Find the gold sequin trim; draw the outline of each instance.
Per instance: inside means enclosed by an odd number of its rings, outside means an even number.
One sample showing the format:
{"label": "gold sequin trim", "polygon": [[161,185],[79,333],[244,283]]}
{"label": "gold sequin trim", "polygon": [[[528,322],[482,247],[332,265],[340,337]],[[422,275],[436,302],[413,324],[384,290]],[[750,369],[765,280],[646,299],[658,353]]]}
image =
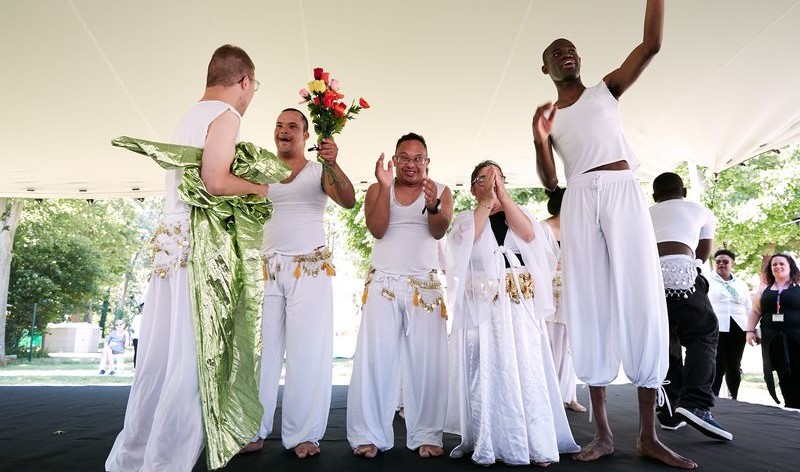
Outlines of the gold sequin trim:
{"label": "gold sequin trim", "polygon": [[150,241],[151,247],[151,259],[153,263],[153,269],[150,275],[154,274],[161,278],[166,278],[170,272],[178,269],[187,267],[190,249],[189,232],[183,225],[188,225],[188,221],[184,220],[166,222],[162,221]]}

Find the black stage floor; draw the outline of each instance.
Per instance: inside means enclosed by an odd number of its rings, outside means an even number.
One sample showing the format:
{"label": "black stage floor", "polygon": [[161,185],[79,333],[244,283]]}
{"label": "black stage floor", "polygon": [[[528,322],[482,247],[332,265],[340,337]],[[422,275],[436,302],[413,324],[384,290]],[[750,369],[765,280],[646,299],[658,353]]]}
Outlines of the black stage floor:
{"label": "black stage floor", "polygon": [[[102,471],[106,456],[122,424],[129,387],[0,387],[0,472],[15,472],[85,472]],[[731,443],[723,443],[709,439],[689,427],[674,431],[660,431],[661,440],[678,452],[698,462],[701,470],[730,472],[745,471],[787,472],[800,470],[800,413],[723,399],[719,401],[714,411],[716,417],[735,437]],[[306,471],[310,472],[389,471],[477,471],[483,469],[466,459],[455,460],[448,458],[422,459],[405,447],[404,425],[398,417],[395,423],[396,447],[372,460],[354,457],[346,441],[345,422],[346,386],[335,386],[329,424],[319,456],[303,460],[296,459],[292,453],[283,449],[278,437],[270,437],[261,452],[234,458],[224,471]],[[577,463],[565,454],[548,471],[664,471],[673,469],[642,458],[635,451],[634,441],[638,425],[635,388],[629,385],[612,385],[608,392],[610,418],[615,435],[616,452],[612,456],[590,463]],[[590,441],[594,429],[586,413],[567,412],[576,441],[582,445]],[[457,445],[457,436],[445,435],[445,452]],[[202,456],[194,472],[206,472],[205,460]],[[587,405],[587,389],[579,389],[579,400]],[[498,464],[492,469],[504,470],[510,467]]]}

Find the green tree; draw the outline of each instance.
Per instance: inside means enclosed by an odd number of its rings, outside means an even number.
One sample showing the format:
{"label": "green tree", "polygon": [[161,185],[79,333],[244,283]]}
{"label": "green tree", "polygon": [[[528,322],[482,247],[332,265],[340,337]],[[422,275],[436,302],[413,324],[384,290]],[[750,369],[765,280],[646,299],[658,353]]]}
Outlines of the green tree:
{"label": "green tree", "polygon": [[[701,193],[701,201],[713,211],[718,220],[715,238],[716,246],[728,248],[737,254],[737,271],[751,276],[760,273],[763,256],[779,252],[797,253],[800,249],[800,227],[796,222],[800,214],[800,184],[796,178],[800,173],[800,150],[788,147],[778,151],[771,151],[752,158],[742,163],[715,174],[704,168],[698,169],[700,183],[704,188]],[[683,163],[675,169],[688,185],[693,180],[687,164]]]}
{"label": "green tree", "polygon": [[135,226],[136,208],[132,200],[114,200],[95,202],[80,200],[45,200],[38,204],[29,204],[22,214],[14,244],[14,258],[11,265],[11,281],[9,289],[9,302],[12,306],[8,313],[6,337],[10,353],[14,349],[23,329],[29,327],[34,302],[37,308],[36,330],[40,331],[48,322],[62,320],[64,315],[90,312],[99,305],[105,291],[122,283],[122,276],[128,269],[132,256],[143,243]]}

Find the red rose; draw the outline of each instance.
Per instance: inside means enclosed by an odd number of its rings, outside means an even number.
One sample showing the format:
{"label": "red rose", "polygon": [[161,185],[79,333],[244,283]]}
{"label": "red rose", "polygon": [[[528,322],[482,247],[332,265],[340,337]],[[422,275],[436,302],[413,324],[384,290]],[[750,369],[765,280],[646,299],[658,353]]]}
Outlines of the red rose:
{"label": "red rose", "polygon": [[341,102],[337,102],[334,106],[334,111],[338,116],[343,117],[345,116],[345,112],[347,107],[345,103]]}
{"label": "red rose", "polygon": [[335,100],[333,96],[326,94],[325,94],[322,99],[323,106],[326,108],[332,108],[333,105]]}
{"label": "red rose", "polygon": [[313,101],[313,102],[315,105],[319,105],[319,98],[318,96],[314,96]]}
{"label": "red rose", "polygon": [[[329,73],[327,72],[322,72],[321,75],[321,79],[327,85],[329,82]],[[320,79],[316,79],[316,80],[320,80]]]}
{"label": "red rose", "polygon": [[321,80],[323,75],[323,69],[321,68],[314,68],[313,71],[315,80]]}
{"label": "red rose", "polygon": [[359,101],[359,106],[360,106],[365,109],[370,108],[370,106],[368,102],[363,98],[360,98]]}

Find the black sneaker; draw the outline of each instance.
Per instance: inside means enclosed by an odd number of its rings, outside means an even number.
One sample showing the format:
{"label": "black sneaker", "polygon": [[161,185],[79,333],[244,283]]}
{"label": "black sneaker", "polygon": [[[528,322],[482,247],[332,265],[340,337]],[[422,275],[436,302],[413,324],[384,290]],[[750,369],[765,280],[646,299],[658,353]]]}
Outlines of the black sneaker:
{"label": "black sneaker", "polygon": [[110,371],[108,375],[111,376],[115,375],[116,372],[112,370],[113,371]]}
{"label": "black sneaker", "polygon": [[724,429],[720,424],[716,422],[709,410],[705,410],[698,408],[688,408],[680,407],[675,410],[677,416],[684,419],[699,431],[704,434],[715,439],[726,441],[732,441],[733,435]]}
{"label": "black sneaker", "polygon": [[107,372],[104,370],[100,370],[98,373],[98,375],[103,375]]}
{"label": "black sneaker", "polygon": [[670,414],[667,410],[662,410],[657,413],[657,418],[659,422],[662,429],[669,430],[676,430],[682,427],[686,426],[686,422],[679,418]]}

